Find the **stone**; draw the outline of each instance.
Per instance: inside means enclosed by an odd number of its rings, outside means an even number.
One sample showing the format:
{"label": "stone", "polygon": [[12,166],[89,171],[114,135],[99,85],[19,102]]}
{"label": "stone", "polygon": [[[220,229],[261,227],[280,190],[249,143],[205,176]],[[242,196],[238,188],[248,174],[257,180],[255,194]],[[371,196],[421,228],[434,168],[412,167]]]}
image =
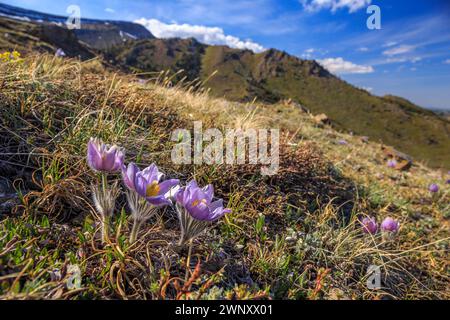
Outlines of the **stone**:
{"label": "stone", "polygon": [[395,160],[396,162],[394,169],[401,171],[406,171],[410,169],[413,163],[412,159],[413,158],[408,155],[397,150],[392,147],[386,146],[382,146],[382,150],[384,155],[385,155],[385,160]]}
{"label": "stone", "polygon": [[331,124],[331,122],[327,115],[322,113],[322,114],[317,115],[313,118],[316,123],[322,125],[327,125]]}

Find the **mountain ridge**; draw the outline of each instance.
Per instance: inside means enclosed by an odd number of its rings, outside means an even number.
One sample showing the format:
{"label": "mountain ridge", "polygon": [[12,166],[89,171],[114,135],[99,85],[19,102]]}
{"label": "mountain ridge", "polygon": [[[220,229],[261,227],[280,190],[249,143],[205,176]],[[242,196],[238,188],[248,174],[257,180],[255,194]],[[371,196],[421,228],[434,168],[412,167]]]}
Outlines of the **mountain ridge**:
{"label": "mountain ridge", "polygon": [[[142,39],[149,39],[154,38],[153,34],[141,25],[131,22],[126,21],[106,20],[80,18],[80,23],[81,29],[75,29],[73,30],[79,39],[94,49],[103,50],[127,40]],[[16,19],[38,23],[44,23],[55,24],[59,26],[65,25],[67,17],[34,11],[4,4],[0,4],[0,16],[4,16]]]}

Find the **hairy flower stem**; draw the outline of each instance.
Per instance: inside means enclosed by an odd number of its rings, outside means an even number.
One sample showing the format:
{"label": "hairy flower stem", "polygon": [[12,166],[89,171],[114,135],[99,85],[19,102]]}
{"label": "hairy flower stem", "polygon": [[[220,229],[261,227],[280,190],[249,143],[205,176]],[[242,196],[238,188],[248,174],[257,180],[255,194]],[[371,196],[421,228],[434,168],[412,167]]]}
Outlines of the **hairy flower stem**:
{"label": "hairy flower stem", "polygon": [[102,184],[103,192],[106,192],[108,188],[107,175],[104,173],[101,174],[101,178]]}
{"label": "hairy flower stem", "polygon": [[143,224],[155,215],[158,207],[156,207],[151,204],[143,198],[138,195],[135,191],[129,190],[127,193],[128,204],[132,213],[133,225],[130,234],[129,243],[132,244],[136,241],[140,231]]}
{"label": "hairy flower stem", "polygon": [[190,268],[190,263],[192,251],[193,244],[193,240],[191,239],[189,242],[189,246],[187,258],[186,263],[186,267],[185,282],[187,282],[189,278]]}
{"label": "hairy flower stem", "polygon": [[139,233],[142,223],[143,222],[136,219],[133,222],[132,231],[131,229],[130,238],[130,244],[132,244],[136,241],[138,233]]}
{"label": "hairy flower stem", "polygon": [[107,217],[102,217],[101,222],[101,235],[102,243],[104,244],[108,242],[109,240],[109,218]]}
{"label": "hairy flower stem", "polygon": [[[104,244],[108,242],[109,240],[109,217],[105,215],[104,214],[102,218],[101,216],[101,235],[102,243]],[[107,176],[104,172],[103,174],[102,172],[101,177],[103,194],[106,194],[108,191],[108,185]]]}

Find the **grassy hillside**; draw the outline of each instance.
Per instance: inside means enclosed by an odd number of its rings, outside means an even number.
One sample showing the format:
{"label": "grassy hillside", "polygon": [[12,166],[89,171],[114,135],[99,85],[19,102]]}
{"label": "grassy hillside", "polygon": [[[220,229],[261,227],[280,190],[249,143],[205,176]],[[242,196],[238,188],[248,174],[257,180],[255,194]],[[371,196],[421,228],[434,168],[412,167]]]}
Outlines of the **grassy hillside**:
{"label": "grassy hillside", "polygon": [[275,103],[284,99],[291,99],[306,107],[314,114],[325,113],[330,118],[337,129],[351,131],[357,134],[369,136],[373,139],[395,147],[432,166],[439,167],[447,166],[450,162],[450,122],[434,113],[419,107],[404,99],[393,97],[377,97],[364,90],[356,88],[328,72],[314,61],[303,60],[273,49],[255,55],[251,51],[234,49],[222,46],[204,46],[193,40],[170,39],[141,41],[130,47],[129,45],[117,49],[118,62],[138,72],[153,71],[169,69],[175,72],[185,69],[187,78],[191,80],[198,78],[206,82],[206,86],[214,96],[236,101],[251,101],[256,98],[262,102]]}
{"label": "grassy hillside", "polygon": [[171,71],[172,74],[182,71],[174,80],[179,81],[185,77],[191,81],[197,78],[201,68],[201,57],[204,51],[205,46],[201,44],[194,39],[171,39],[165,40],[159,39],[155,39],[150,41],[146,40],[139,41],[132,45],[128,44],[108,50],[106,54],[107,59],[110,59],[115,64],[132,70],[138,73],[158,73],[162,71]]}
{"label": "grassy hillside", "polygon": [[[52,56],[36,55],[17,61],[0,62],[0,235],[0,299],[81,299],[85,298],[114,299],[263,299],[267,298],[290,299],[448,299],[449,202],[448,175],[416,163],[407,173],[388,168],[379,144],[338,132],[329,127],[318,128],[310,115],[291,105],[243,104],[212,98],[201,90],[149,83],[144,85],[131,76],[113,74],[96,61],[63,60]],[[202,184],[211,183],[232,212],[195,241],[190,266],[186,267],[186,248],[177,246],[179,229],[174,210],[171,206],[145,225],[135,244],[129,244],[129,209],[122,195],[117,202],[112,222],[110,242],[103,245],[99,239],[99,228],[91,198],[91,185],[98,177],[86,165],[86,144],[92,135],[126,148],[126,162],[134,161],[143,167],[155,161],[168,176],[179,178],[183,183],[194,177]],[[174,143],[169,139],[174,128],[192,128],[193,120],[203,120],[204,127],[227,128],[280,128],[283,132],[281,140],[280,171],[273,177],[261,176],[258,166],[192,165],[174,165],[169,157]],[[400,232],[391,239],[363,234],[359,218],[373,215],[379,222],[388,216],[400,220]],[[373,264],[381,267],[383,288],[375,291],[366,287],[366,269]],[[80,271],[82,283],[68,288],[68,282],[75,267]],[[432,182],[440,185],[440,192],[433,195],[427,189]],[[191,270],[189,281],[183,280],[186,270]],[[111,176],[111,181],[120,180],[120,176]]]}

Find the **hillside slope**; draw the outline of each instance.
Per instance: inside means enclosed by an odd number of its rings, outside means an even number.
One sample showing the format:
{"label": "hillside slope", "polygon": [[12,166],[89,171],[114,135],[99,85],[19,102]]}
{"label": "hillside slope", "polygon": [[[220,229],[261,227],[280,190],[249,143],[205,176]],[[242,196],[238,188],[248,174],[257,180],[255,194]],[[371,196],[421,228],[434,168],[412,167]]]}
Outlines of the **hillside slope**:
{"label": "hillside slope", "polygon": [[417,106],[406,100],[390,96],[384,97],[377,97],[364,90],[355,87],[333,75],[314,61],[302,60],[280,51],[273,49],[257,54],[247,50],[232,49],[224,46],[206,46],[194,40],[169,39],[171,40],[145,40],[123,47],[115,48],[110,57],[126,68],[130,67],[136,72],[155,71],[171,68],[174,72],[184,69],[189,79],[208,80],[205,86],[210,89],[213,95],[236,101],[250,101],[256,98],[261,101],[272,103],[285,99],[291,99],[306,107],[314,114],[325,113],[332,121],[337,128],[368,136],[375,140],[380,140],[434,166],[447,166],[450,162],[450,122],[432,112]]}

